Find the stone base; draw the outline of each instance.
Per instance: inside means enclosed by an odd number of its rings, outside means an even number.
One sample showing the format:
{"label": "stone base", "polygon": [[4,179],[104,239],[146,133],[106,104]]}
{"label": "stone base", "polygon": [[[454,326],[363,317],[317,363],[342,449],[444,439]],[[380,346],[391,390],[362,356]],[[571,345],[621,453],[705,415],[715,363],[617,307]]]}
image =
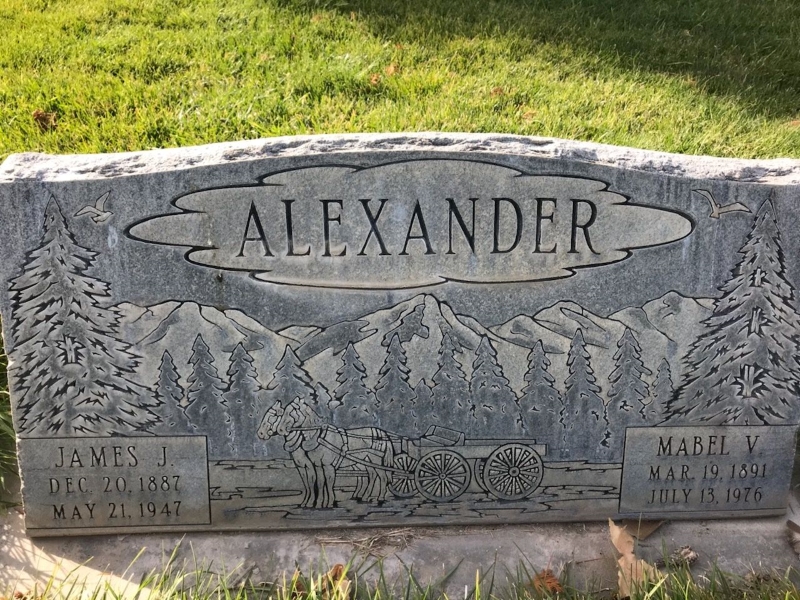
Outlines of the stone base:
{"label": "stone base", "polygon": [[[477,572],[484,573],[483,588],[493,584],[496,592],[518,579],[521,566],[531,574],[548,566],[558,573],[566,573],[569,584],[583,591],[616,590],[616,554],[609,540],[607,524],[602,522],[519,526],[361,529],[347,531],[154,534],[29,539],[25,534],[21,511],[13,508],[0,515],[0,592],[26,591],[49,581],[85,581],[90,588],[104,580],[117,590],[135,590],[142,577],[151,571],[160,571],[176,545],[181,544],[178,556],[190,570],[196,565],[210,565],[215,572],[236,570],[238,578],[250,571],[253,582],[284,581],[298,564],[305,573],[319,573],[324,567],[354,559],[364,570],[381,558],[387,580],[401,586],[407,568],[412,568],[418,582],[444,588],[451,597],[460,597],[464,589],[474,587]],[[787,540],[786,517],[743,520],[667,522],[639,545],[639,555],[651,561],[682,546],[690,545],[701,557],[691,570],[698,576],[716,564],[721,570],[739,574],[800,566]],[[374,567],[365,577],[373,580],[378,574]]]}

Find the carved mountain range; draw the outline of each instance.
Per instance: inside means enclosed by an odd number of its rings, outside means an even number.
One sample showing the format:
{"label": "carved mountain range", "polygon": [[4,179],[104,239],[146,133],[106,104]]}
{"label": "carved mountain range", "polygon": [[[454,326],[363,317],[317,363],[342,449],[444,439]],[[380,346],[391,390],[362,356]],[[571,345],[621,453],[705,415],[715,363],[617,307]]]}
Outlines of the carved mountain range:
{"label": "carved mountain range", "polygon": [[529,350],[541,339],[552,363],[551,372],[560,390],[567,375],[566,357],[570,342],[578,327],[582,330],[595,374],[605,396],[617,346],[626,328],[630,328],[642,347],[642,359],[654,374],[662,357],[672,365],[674,381],[679,381],[682,359],[697,333],[699,324],[712,313],[713,299],[692,299],[670,292],[639,307],[630,307],[605,317],[599,316],[573,302],[562,301],[531,315],[520,315],[500,325],[485,327],[471,316],[456,314],[449,305],[428,294],[421,294],[394,306],[325,327],[295,325],[275,332],[237,310],[224,311],[190,302],[167,302],[145,308],[128,303],[117,305],[122,314],[122,332],[126,339],[134,341],[143,363],[140,373],[156,374],[164,349],[169,351],[183,379],[187,376],[192,344],[198,334],[202,335],[216,361],[215,366],[222,376],[227,369],[230,354],[240,341],[251,355],[261,384],[267,386],[287,345],[293,349],[312,378],[330,390],[336,387],[337,370],[341,367],[341,354],[349,343],[353,344],[367,370],[367,385],[374,388],[391,338],[398,335],[408,357],[409,381],[413,387],[423,377],[429,382],[437,369],[438,355],[444,333],[448,334],[460,350],[456,355],[469,379],[475,351],[482,337],[487,337],[495,348],[505,376],[517,393],[523,388]]}
{"label": "carved mountain range", "polygon": [[596,315],[573,302],[562,301],[531,316],[521,315],[493,328],[493,332],[507,341],[531,348],[540,338],[553,364],[551,371],[558,383],[567,377],[566,356],[576,329],[580,328],[591,356],[591,363],[602,389],[607,387],[604,376],[613,370],[617,343],[627,327],[631,329],[642,348],[642,357],[645,363],[654,373],[661,359],[666,358],[672,367],[673,379],[678,382],[682,359],[697,333],[699,324],[711,314],[714,299],[697,299],[687,298],[671,291],[660,298],[651,301],[640,307],[629,307],[604,318]]}
{"label": "carved mountain range", "polygon": [[140,381],[146,385],[152,385],[158,376],[162,354],[166,349],[171,355],[184,383],[189,371],[187,367],[196,335],[201,334],[215,360],[214,366],[223,375],[229,367],[229,357],[237,344],[241,343],[254,359],[254,365],[262,380],[273,371],[287,344],[296,345],[295,341],[274,332],[238,310],[221,311],[215,308],[191,302],[172,301],[145,307],[123,302],[117,306],[122,315],[121,332],[124,338],[134,343],[135,350],[142,358],[142,366],[138,371],[146,377],[148,373],[153,381]]}

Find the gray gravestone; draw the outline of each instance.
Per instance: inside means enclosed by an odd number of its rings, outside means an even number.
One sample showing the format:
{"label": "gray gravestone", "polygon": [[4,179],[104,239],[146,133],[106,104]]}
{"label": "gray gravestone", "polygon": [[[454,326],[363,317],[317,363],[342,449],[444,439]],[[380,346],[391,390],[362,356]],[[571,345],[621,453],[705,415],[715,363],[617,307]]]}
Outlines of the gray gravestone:
{"label": "gray gravestone", "polygon": [[67,157],[14,155],[0,167],[2,312],[28,530],[33,535],[143,531],[558,521],[628,517],[758,516],[785,510],[800,411],[798,348],[800,325],[795,287],[800,281],[800,166],[788,161],[746,162],[671,156],[585,144],[513,137],[424,135],[291,138],[132,154]]}

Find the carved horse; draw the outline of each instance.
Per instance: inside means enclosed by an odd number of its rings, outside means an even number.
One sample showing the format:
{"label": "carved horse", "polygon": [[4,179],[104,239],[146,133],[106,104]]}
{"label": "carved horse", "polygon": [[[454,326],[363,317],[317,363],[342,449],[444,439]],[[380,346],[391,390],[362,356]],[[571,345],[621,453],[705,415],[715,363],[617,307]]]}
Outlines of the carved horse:
{"label": "carved horse", "polygon": [[359,479],[352,498],[358,500],[384,501],[387,496],[389,475],[385,467],[392,467],[394,458],[392,443],[387,433],[377,428],[362,428],[346,430],[324,423],[311,407],[300,398],[296,398],[284,409],[276,427],[277,434],[285,436],[288,446],[301,448],[314,466],[314,474],[308,481],[312,507],[332,507],[335,501],[334,490],[337,469],[343,464],[354,463],[367,474]]}
{"label": "carved horse", "polygon": [[[304,491],[303,499],[300,504],[301,507],[311,507],[317,504],[317,477],[316,468],[311,459],[302,447],[296,436],[292,436],[292,439],[286,438],[284,448],[291,456],[300,476]],[[278,426],[284,414],[284,409],[280,402],[275,402],[266,412],[257,431],[258,437],[263,440],[267,440],[278,434]]]}
{"label": "carved horse", "polygon": [[261,422],[257,431],[257,435],[259,439],[266,440],[275,435],[277,431],[277,425],[284,412],[283,408],[279,402],[275,402],[266,412]]}

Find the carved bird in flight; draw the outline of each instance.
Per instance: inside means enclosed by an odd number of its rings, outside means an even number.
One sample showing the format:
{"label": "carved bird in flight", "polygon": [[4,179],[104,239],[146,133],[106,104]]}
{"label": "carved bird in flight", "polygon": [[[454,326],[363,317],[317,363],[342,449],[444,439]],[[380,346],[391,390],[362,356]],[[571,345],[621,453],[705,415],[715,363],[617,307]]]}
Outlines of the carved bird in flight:
{"label": "carved bird in flight", "polygon": [[105,204],[110,194],[110,190],[99,197],[96,201],[94,205],[88,205],[80,209],[74,216],[78,217],[87,215],[91,215],[92,220],[98,224],[105,221],[113,215],[113,213],[105,210]]}
{"label": "carved bird in flight", "polygon": [[746,212],[751,213],[751,210],[746,206],[738,202],[725,205],[721,205],[717,202],[709,191],[701,189],[692,190],[707,200],[711,206],[710,218],[717,219],[722,215],[731,212]]}

